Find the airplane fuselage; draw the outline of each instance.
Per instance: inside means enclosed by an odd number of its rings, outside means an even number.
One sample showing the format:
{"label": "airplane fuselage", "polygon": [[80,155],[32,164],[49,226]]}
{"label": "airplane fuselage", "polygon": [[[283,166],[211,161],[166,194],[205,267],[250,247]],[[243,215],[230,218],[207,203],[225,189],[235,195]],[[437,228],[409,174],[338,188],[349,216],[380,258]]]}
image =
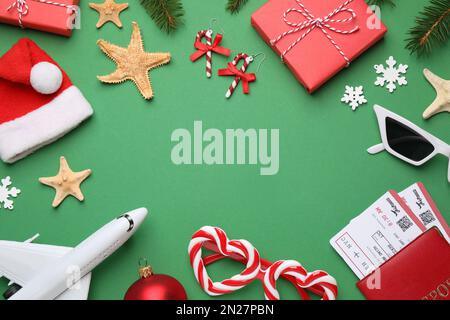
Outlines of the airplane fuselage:
{"label": "airplane fuselage", "polygon": [[97,231],[63,256],[55,261],[42,267],[40,271],[35,274],[26,285],[10,298],[10,300],[45,300],[54,299],[67,290],[77,290],[77,283],[85,276],[90,276],[90,272],[119,248],[133,235],[147,215],[147,209],[137,209],[126,214],[112,221]]}

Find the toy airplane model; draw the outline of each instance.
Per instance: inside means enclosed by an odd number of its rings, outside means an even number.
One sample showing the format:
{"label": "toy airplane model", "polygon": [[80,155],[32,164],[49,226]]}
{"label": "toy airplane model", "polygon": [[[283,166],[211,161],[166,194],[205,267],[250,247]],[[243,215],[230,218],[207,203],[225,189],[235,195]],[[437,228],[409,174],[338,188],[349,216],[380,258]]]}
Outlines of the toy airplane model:
{"label": "toy airplane model", "polygon": [[91,277],[91,271],[118,249],[135,233],[146,217],[148,212],[144,207],[124,214],[104,226],[74,248],[31,243],[36,236],[24,242],[0,241],[0,277],[3,276],[11,281],[8,289],[4,294],[4,298],[12,300],[83,300],[87,300]]}

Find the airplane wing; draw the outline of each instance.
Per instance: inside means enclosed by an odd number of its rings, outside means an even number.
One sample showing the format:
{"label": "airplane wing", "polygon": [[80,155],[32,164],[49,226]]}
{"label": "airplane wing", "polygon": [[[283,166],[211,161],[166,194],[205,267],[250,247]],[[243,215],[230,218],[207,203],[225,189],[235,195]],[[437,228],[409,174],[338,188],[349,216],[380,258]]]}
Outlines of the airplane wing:
{"label": "airplane wing", "polygon": [[91,273],[88,273],[76,283],[73,287],[68,289],[58,296],[55,300],[87,300],[90,286],[91,277]]}
{"label": "airplane wing", "polygon": [[0,275],[21,286],[24,286],[34,275],[41,267],[68,253],[73,248],[67,247],[57,246],[38,244],[26,242],[0,241]]}

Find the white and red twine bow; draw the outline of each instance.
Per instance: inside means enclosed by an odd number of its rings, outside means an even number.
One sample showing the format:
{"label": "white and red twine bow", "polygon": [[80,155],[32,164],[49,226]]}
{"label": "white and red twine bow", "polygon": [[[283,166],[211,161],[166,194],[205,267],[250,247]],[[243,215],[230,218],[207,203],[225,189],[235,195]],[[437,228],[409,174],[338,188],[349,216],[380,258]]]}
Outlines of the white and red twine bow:
{"label": "white and red twine bow", "polygon": [[[332,300],[336,299],[338,290],[336,280],[326,272],[320,270],[312,272],[307,272],[305,268],[297,261],[291,260],[282,260],[272,263],[266,260],[260,258],[258,251],[246,240],[229,240],[226,234],[222,229],[216,227],[206,226],[195,232],[190,242],[188,250],[190,258],[190,262],[193,268],[196,279],[205,292],[212,296],[217,296],[233,292],[242,288],[256,279],[261,279],[263,286],[266,300],[279,300],[280,296],[276,288],[276,281],[281,277],[291,282],[296,288],[300,296],[304,299],[310,299],[305,289],[321,296],[323,300]],[[239,274],[219,282],[213,282],[207,273],[206,266],[216,261],[227,257],[231,258],[246,265],[246,268]],[[202,250],[203,248],[216,252],[216,253],[206,257],[202,257]]]}
{"label": "white and red twine bow", "polygon": [[13,0],[13,1],[9,7],[5,10],[8,11],[15,9],[17,11],[18,15],[19,26],[24,29],[23,21],[23,17],[27,15],[29,12],[29,7],[27,1],[32,1],[47,4],[66,8],[76,12],[78,11],[77,6],[60,3],[52,1],[44,0]]}
{"label": "white and red twine bow", "polygon": [[[307,30],[302,34],[283,51],[280,58],[283,60],[285,55],[316,28],[320,29],[337,50],[347,63],[347,67],[350,63],[350,61],[338,44],[336,43],[327,30],[340,34],[347,35],[351,34],[359,30],[359,26],[356,26],[349,30],[344,30],[333,27],[331,24],[345,23],[350,22],[356,18],[356,14],[354,10],[346,6],[355,0],[347,0],[334,10],[324,17],[316,17],[302,4],[301,0],[296,0],[296,2],[300,8],[288,8],[283,14],[283,19],[286,24],[293,28],[284,32],[274,39],[270,40],[271,45],[274,45],[286,36],[305,30]],[[305,17],[307,21],[299,22],[293,22],[288,19],[290,13],[299,13]],[[341,13],[349,13],[350,17],[343,19],[333,19],[333,17]]]}

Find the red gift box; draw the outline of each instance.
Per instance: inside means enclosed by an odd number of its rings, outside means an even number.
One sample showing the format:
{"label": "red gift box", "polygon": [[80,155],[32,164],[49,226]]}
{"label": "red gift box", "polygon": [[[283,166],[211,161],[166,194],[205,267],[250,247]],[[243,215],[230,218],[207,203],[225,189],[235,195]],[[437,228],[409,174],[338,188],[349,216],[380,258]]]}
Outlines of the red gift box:
{"label": "red gift box", "polygon": [[322,85],[384,36],[387,29],[363,0],[270,0],[253,14],[251,20],[253,26],[262,37],[275,51],[308,91],[312,93]]}
{"label": "red gift box", "polygon": [[0,23],[4,23],[47,32],[69,37],[72,33],[74,22],[78,13],[78,8],[79,0],[0,0]]}

